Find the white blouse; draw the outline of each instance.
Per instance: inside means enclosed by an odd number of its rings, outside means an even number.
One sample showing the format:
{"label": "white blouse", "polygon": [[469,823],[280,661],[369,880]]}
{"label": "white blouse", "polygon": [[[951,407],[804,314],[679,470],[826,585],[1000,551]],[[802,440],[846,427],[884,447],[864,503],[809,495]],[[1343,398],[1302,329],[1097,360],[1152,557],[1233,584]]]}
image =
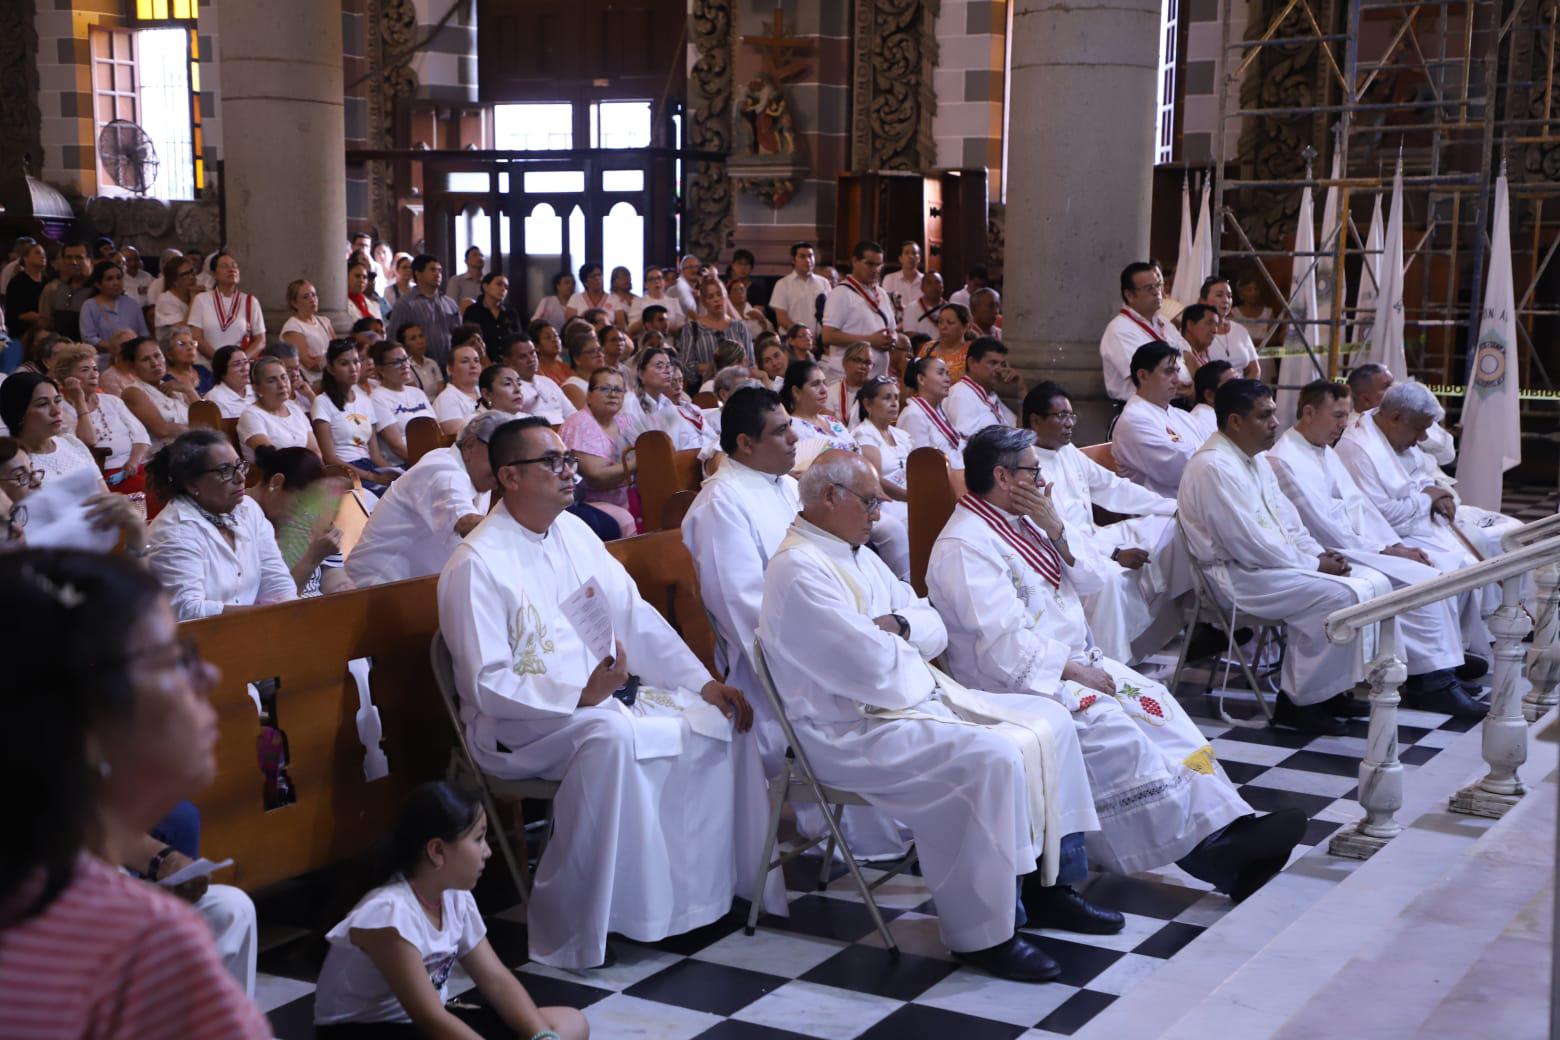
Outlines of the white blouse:
{"label": "white blouse", "polygon": [[234,510],[238,520],[232,546],[189,498],[179,495],[158,514],[149,529],[147,563],[152,573],[168,592],[177,618],[183,621],[218,615],[229,605],[258,605],[297,600],[297,586],[280,553],[272,527],[258,504],[246,495]]}
{"label": "white blouse", "polygon": [[295,447],[307,447],[311,426],[309,416],[296,401],[290,400],[285,403],[286,415],[279,416],[267,411],[257,404],[249,406],[239,417],[237,425],[237,436],[242,454],[246,460],[253,461],[255,452],[248,442],[256,436],[264,436],[272,447],[279,449]]}
{"label": "white blouse", "polygon": [[[153,408],[165,422],[185,426],[189,424],[188,403],[182,396],[165,394],[161,389],[135,377],[127,388],[135,388],[144,394],[151,403]],[[151,449],[154,453],[173,440],[150,436]]]}
{"label": "white blouse", "polygon": [[317,367],[309,362],[323,363],[330,341],[334,336],[334,331],[329,319],[316,315],[311,322],[305,323],[296,316],[289,317],[281,330],[281,335],[284,339],[289,332],[297,333],[306,341],[306,350],[300,352],[300,359],[307,370]]}
{"label": "white blouse", "polygon": [[881,457],[881,478],[902,488],[907,487],[907,459],[913,448],[909,434],[892,426],[882,432],[869,420],[856,426],[853,432],[856,442],[862,446],[872,446],[878,449]]}
{"label": "white blouse", "polygon": [[465,420],[476,412],[479,402],[476,396],[469,395],[453,384],[448,384],[437,396],[433,403],[435,418],[442,424],[445,420],[456,419]]}
{"label": "white blouse", "polygon": [[238,419],[246,409],[256,403],[252,385],[247,385],[242,396],[223,383],[218,383],[204,396],[204,400],[217,405],[223,419]]}
{"label": "white blouse", "polygon": [[[135,444],[150,445],[151,439],[146,427],[130,411],[119,397],[101,392],[97,395],[97,407],[89,412],[89,420],[94,428],[96,445],[110,449],[110,454],[104,464],[106,470],[119,469],[125,465]],[[67,429],[75,430],[79,417],[73,406],[67,402],[62,406]]]}
{"label": "white blouse", "polygon": [[62,433],[53,436],[55,449],[49,453],[29,452],[34,465],[44,471],[44,484],[51,478],[61,477],[79,469],[90,468],[97,472],[98,466],[90,448],[73,435]]}

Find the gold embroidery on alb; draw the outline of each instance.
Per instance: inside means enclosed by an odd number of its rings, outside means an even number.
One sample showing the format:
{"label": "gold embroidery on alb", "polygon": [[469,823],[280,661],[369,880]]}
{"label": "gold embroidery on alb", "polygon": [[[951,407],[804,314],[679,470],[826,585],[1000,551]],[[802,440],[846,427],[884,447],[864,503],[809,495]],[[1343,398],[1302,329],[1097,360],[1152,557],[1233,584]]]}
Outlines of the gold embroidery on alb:
{"label": "gold embroidery on alb", "polygon": [[535,607],[527,601],[514,613],[509,625],[509,636],[513,661],[512,668],[516,675],[545,675],[548,669],[542,656],[554,652],[554,644]]}

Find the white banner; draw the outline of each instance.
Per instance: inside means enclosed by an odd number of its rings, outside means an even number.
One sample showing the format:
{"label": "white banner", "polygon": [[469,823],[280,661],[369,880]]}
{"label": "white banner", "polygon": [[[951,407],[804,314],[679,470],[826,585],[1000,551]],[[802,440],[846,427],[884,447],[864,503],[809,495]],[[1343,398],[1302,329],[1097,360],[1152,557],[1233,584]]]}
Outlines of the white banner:
{"label": "white banner", "polygon": [[1381,262],[1378,268],[1378,297],[1372,330],[1368,360],[1383,365],[1397,382],[1407,377],[1404,343],[1404,274],[1403,210],[1404,206],[1402,160],[1400,155],[1397,164]]}
{"label": "white banner", "polygon": [[1496,183],[1491,250],[1482,316],[1461,418],[1463,434],[1457,468],[1458,492],[1465,503],[1493,511],[1501,509],[1503,473],[1521,462],[1518,350],[1509,222],[1509,201],[1507,179],[1503,170]]}

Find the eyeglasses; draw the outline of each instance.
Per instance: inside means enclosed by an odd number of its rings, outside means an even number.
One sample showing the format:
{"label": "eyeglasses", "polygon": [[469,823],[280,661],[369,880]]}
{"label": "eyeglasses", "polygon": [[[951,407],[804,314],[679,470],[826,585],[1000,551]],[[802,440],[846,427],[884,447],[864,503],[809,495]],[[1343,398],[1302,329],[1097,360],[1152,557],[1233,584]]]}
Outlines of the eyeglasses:
{"label": "eyeglasses", "polygon": [[1033,481],[1038,486],[1041,482],[1041,468],[1038,466],[1021,466],[1003,467],[1015,472],[1031,472],[1034,474]]}
{"label": "eyeglasses", "polygon": [[8,540],[15,540],[21,537],[22,533],[26,526],[28,517],[26,505],[18,503],[12,506],[6,517],[6,528]]}
{"label": "eyeglasses", "polygon": [[385,359],[381,364],[388,367],[397,367],[410,364],[410,359],[408,355],[404,355],[399,357],[390,357]]}
{"label": "eyeglasses", "polygon": [[536,458],[515,460],[501,464],[500,469],[519,465],[538,464],[543,465],[553,476],[560,476],[569,470],[577,470],[580,462],[579,457],[574,454],[560,454],[550,453]]}
{"label": "eyeglasses", "polygon": [[626,394],[626,389],[623,387],[599,385],[590,389],[595,392],[600,392],[609,396],[621,396]]}
{"label": "eyeglasses", "polygon": [[244,461],[239,461],[234,463],[222,465],[201,471],[199,475],[216,474],[221,481],[231,483],[243,483],[250,471],[250,465]]}
{"label": "eyeglasses", "polygon": [[1075,412],[1069,411],[1058,411],[1049,413],[1046,417],[1058,420],[1065,423],[1070,422],[1075,422],[1077,417]]}
{"label": "eyeglasses", "polygon": [[136,651],[126,655],[123,659],[131,662],[155,658],[157,667],[176,667],[192,673],[196,670],[203,661],[198,644],[194,638],[184,637],[166,643]]}
{"label": "eyeglasses", "polygon": [[863,503],[866,514],[870,515],[878,511],[883,504],[883,500],[875,496],[863,496],[846,485],[835,482],[834,486],[849,493]]}
{"label": "eyeglasses", "polygon": [[32,469],[18,469],[8,473],[0,474],[0,481],[18,487],[28,486],[34,489],[38,488],[41,484],[45,474],[44,470],[40,468]]}

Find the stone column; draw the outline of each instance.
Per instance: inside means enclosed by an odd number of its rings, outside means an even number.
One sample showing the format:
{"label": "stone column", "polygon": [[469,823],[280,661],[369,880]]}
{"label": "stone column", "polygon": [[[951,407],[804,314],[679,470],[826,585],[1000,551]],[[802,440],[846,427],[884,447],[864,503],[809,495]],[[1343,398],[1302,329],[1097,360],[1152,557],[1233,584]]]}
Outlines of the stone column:
{"label": "stone column", "polygon": [[1070,389],[1079,415],[1078,443],[1103,440],[1107,416],[1098,347],[1103,328],[1119,306],[1120,268],[1148,255],[1161,0],[1111,0],[1085,5],[1062,0],[1014,0],[1009,118],[1004,293],[1005,334],[1014,362],[1031,382],[1050,377]]}
{"label": "stone column", "polygon": [[242,286],[263,304],[269,337],[274,338],[289,315],[285,288],[295,278],[306,278],[318,288],[321,309],[344,332],[346,221],[343,86],[343,44],[340,0],[220,0],[219,50],[223,82],[224,166],[222,188],[225,194],[229,245],[242,265]]}

